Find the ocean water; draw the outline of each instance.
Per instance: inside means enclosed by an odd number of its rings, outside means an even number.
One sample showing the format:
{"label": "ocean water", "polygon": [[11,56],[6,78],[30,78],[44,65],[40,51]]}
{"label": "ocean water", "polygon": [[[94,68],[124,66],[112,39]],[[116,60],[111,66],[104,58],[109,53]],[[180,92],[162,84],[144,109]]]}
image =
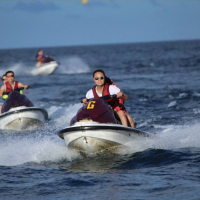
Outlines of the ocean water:
{"label": "ocean water", "polygon": [[[58,70],[50,76],[31,76],[30,71],[35,65],[35,54],[39,48],[0,50],[0,74],[4,74],[8,70],[15,71],[15,80],[30,85],[30,89],[24,93],[32,100],[35,106],[45,108],[48,112],[50,121],[41,128],[35,131],[21,133],[0,131],[0,199],[62,199],[79,200],[88,199],[103,200],[124,199],[150,200],[158,199],[167,200],[175,199],[200,200],[200,80],[200,39],[192,41],[182,41],[90,46],[44,48],[45,53],[49,54],[60,63]],[[70,120],[81,106],[81,100],[93,85],[92,72],[97,69],[103,69],[106,73],[129,97],[125,106],[137,123],[138,129],[152,133],[153,138],[142,138],[128,144],[128,148],[122,149],[115,153],[83,156],[67,148],[65,142],[56,135],[57,131],[69,125]]]}

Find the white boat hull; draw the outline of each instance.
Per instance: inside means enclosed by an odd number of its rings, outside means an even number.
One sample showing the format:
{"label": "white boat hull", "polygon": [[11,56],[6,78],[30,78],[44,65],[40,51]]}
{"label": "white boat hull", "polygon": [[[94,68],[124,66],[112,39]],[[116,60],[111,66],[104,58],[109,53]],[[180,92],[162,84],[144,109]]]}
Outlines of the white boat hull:
{"label": "white boat hull", "polygon": [[65,140],[66,144],[69,148],[72,148],[82,152],[86,152],[91,153],[97,152],[114,147],[121,146],[121,145],[126,146],[127,143],[139,137],[144,136],[148,136],[148,134],[132,128],[116,124],[102,124],[94,122],[78,122],[73,125],[58,132],[58,135]]}
{"label": "white boat hull", "polygon": [[33,107],[27,107],[24,106],[20,107],[14,108],[7,112],[0,115],[0,129],[3,130],[32,130],[44,124],[48,119],[48,114],[46,110],[44,109]]}
{"label": "white boat hull", "polygon": [[32,69],[30,73],[33,75],[49,75],[53,73],[57,68],[59,64],[59,63],[55,61],[51,61],[51,62],[43,64],[39,67],[35,67],[33,70]]}

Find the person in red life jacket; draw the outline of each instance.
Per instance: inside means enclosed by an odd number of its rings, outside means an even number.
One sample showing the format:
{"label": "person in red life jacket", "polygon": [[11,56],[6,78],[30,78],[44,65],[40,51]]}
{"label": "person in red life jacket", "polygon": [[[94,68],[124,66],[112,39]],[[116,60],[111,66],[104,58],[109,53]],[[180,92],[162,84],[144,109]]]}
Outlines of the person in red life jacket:
{"label": "person in red life jacket", "polygon": [[40,67],[43,62],[44,62],[45,58],[45,56],[43,50],[39,50],[37,53],[36,57],[37,61],[37,67]]}
{"label": "person in red life jacket", "polygon": [[[127,117],[130,124],[132,128],[135,128],[135,125],[133,119],[131,115],[127,113],[127,111],[124,105],[124,98],[122,97],[117,99],[118,101],[118,106],[114,108],[116,109],[113,109],[117,112],[121,111],[119,112],[122,112],[123,111],[126,116]],[[114,85],[120,89],[121,90],[119,86],[114,83],[113,80],[112,81],[109,77],[105,76],[105,82],[110,85]]]}
{"label": "person in red life jacket", "polygon": [[[1,79],[4,85],[7,81],[7,79],[5,73],[1,78]],[[0,112],[1,114],[2,105],[0,105]]]}
{"label": "person in red life jacket", "polygon": [[[96,85],[93,88],[87,92],[86,97],[86,98],[82,99],[83,103],[87,103],[87,99],[96,98],[108,95],[117,95],[117,98],[119,98],[123,97],[124,101],[128,99],[128,96],[122,93],[119,88],[113,85],[110,85],[105,82],[105,74],[103,70],[97,70],[93,72],[93,78]],[[122,110],[118,110],[117,113],[121,121],[122,125],[127,126],[128,126],[127,118]],[[111,100],[112,101],[108,101],[108,102],[112,107],[114,110],[118,105],[117,101]]]}
{"label": "person in red life jacket", "polygon": [[[6,76],[6,80],[5,84],[1,86],[0,93],[0,97],[3,97],[4,94],[9,95],[10,92],[16,91],[20,92],[20,91],[19,87],[20,88],[28,89],[29,87],[29,85],[26,85],[20,82],[16,81],[14,81],[14,72],[12,71],[7,71],[5,75]],[[1,115],[1,111],[0,109],[0,113]]]}
{"label": "person in red life jacket", "polygon": [[40,67],[42,63],[46,63],[49,62],[53,60],[50,56],[44,54],[43,50],[42,49],[38,51],[36,56],[37,62],[37,67]]}

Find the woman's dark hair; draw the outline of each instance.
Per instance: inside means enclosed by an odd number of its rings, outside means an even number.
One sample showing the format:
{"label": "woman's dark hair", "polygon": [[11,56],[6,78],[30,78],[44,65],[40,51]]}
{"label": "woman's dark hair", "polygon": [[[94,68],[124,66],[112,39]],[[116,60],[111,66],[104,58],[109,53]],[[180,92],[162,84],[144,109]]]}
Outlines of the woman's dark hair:
{"label": "woman's dark hair", "polygon": [[109,84],[113,84],[113,82],[109,77],[105,76],[105,83]]}
{"label": "woman's dark hair", "polygon": [[43,49],[41,49],[37,51],[36,58],[38,57],[38,53]]}
{"label": "woman's dark hair", "polygon": [[95,74],[95,73],[99,72],[103,73],[103,74],[106,78],[105,73],[103,70],[97,69],[99,70],[95,70],[93,73],[93,78]]}
{"label": "woman's dark hair", "polygon": [[103,73],[103,74],[105,78],[105,83],[110,84],[114,83],[113,82],[110,78],[106,76],[104,71],[100,69],[96,70],[93,72],[93,78],[95,74],[95,73],[99,72]]}
{"label": "woman's dark hair", "polygon": [[3,77],[6,76],[5,74],[1,76],[1,80],[4,81]]}
{"label": "woman's dark hair", "polygon": [[14,72],[12,71],[7,71],[5,74],[6,77],[8,73],[13,73],[14,76]]}

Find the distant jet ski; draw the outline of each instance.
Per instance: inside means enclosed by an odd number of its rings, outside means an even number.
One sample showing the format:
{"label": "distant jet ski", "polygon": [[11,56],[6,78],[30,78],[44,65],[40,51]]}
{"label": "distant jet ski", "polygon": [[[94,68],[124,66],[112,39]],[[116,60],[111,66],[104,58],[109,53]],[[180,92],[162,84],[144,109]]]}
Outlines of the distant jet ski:
{"label": "distant jet ski", "polygon": [[47,122],[48,118],[48,114],[46,110],[41,108],[35,107],[34,106],[32,102],[24,95],[23,95],[16,91],[10,93],[8,97],[5,101],[2,107],[2,113],[0,116],[0,129],[3,130],[31,130],[37,128]]}
{"label": "distant jet ski", "polygon": [[89,102],[78,110],[77,114],[73,117],[70,123],[70,126],[63,129],[57,132],[60,137],[65,140],[67,146],[80,152],[93,153],[97,152],[114,147],[125,146],[129,142],[134,140],[140,137],[145,137],[150,135],[137,129],[121,125],[117,121],[114,114],[113,110],[103,98],[94,99],[89,100]]}
{"label": "distant jet ski", "polygon": [[33,69],[32,69],[30,73],[33,75],[48,75],[52,74],[58,67],[59,65],[60,64],[51,58],[51,57],[47,57],[43,63],[39,66],[37,66]]}

